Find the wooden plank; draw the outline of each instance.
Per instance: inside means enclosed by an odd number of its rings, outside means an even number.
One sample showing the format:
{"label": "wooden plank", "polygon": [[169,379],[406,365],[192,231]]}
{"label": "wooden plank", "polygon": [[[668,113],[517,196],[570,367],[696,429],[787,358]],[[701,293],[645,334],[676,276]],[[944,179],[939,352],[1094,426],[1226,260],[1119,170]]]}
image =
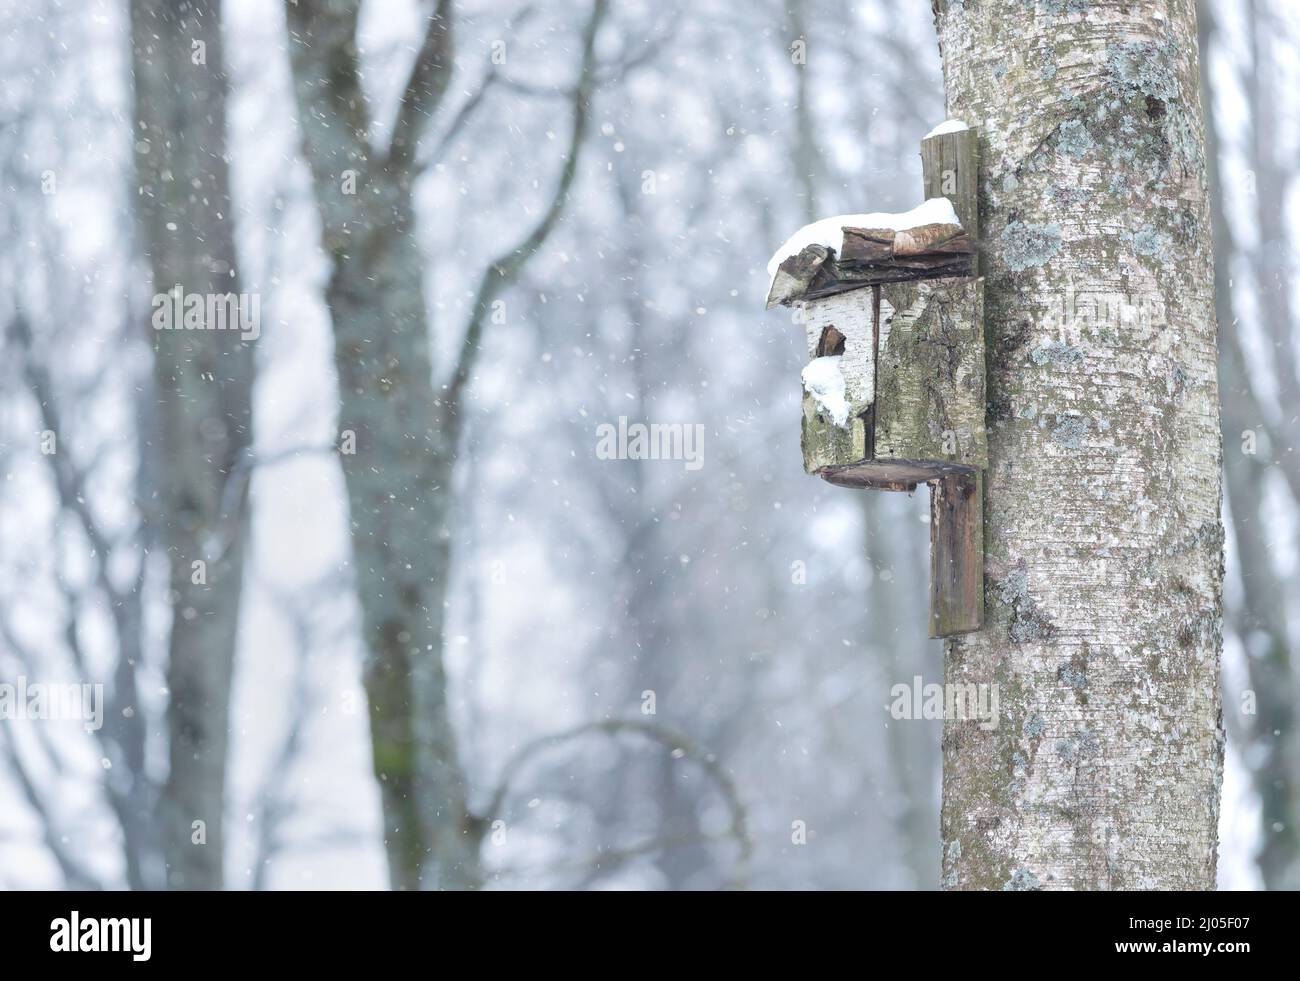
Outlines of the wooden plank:
{"label": "wooden plank", "polygon": [[858,265],[887,265],[897,260],[909,259],[942,262],[974,253],[974,245],[965,230],[960,225],[932,223],[898,231],[887,229],[869,229],[847,226],[842,229],[843,250],[836,260],[841,270]]}
{"label": "wooden plank", "polygon": [[[983,473],[988,464],[985,428],[985,339],[983,321],[983,288],[978,251],[980,236],[978,181],[978,135],[971,129],[923,138],[921,151],[925,197],[948,197],[977,253],[971,257],[969,276],[959,295],[912,296],[899,287],[886,288],[886,300],[895,309],[890,321],[891,356],[912,365],[909,385],[920,385],[909,407],[906,399],[893,399],[894,414],[886,421],[894,439],[906,447],[919,442],[931,446],[935,433],[956,436],[956,453],[942,455],[977,467],[974,474],[947,475],[931,482],[931,636],[938,638],[980,629],[984,611]],[[933,346],[955,342],[962,346],[945,355]],[[925,413],[927,434],[914,425],[919,417],[908,413]],[[937,398],[953,399],[953,406],[938,404]],[[882,350],[879,370],[885,371],[886,355]],[[881,391],[877,398],[891,402]],[[953,448],[951,438],[943,449]]]}
{"label": "wooden plank", "polygon": [[838,466],[824,467],[816,472],[827,482],[844,487],[895,490],[912,490],[919,484],[954,475],[973,475],[975,468],[934,460],[867,460]]}
{"label": "wooden plank", "polygon": [[853,266],[828,263],[820,269],[798,298],[807,299],[821,298],[882,284],[970,276],[972,256],[958,255],[896,261],[888,265],[875,265],[860,269]]}
{"label": "wooden plank", "polygon": [[788,257],[780,264],[771,284],[766,306],[767,310],[779,304],[788,304],[804,295],[813,280],[834,251],[820,245],[810,245],[795,255]]}
{"label": "wooden plank", "polygon": [[936,639],[977,630],[983,625],[984,603],[983,576],[984,549],[983,536],[983,476],[977,472],[944,476],[931,481],[931,581],[930,636]]}
{"label": "wooden plank", "polygon": [[[945,197],[951,201],[966,234],[972,243],[978,244],[980,232],[978,206],[978,138],[975,130],[968,129],[959,132],[941,134],[923,139],[921,145],[924,193],[926,198]],[[975,256],[969,275],[979,276],[979,262]]]}

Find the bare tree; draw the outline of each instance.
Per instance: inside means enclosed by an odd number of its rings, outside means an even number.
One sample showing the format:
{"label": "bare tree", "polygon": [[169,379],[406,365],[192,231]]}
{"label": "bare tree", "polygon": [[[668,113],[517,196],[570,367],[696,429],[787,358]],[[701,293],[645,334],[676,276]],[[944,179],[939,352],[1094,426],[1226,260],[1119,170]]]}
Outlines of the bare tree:
{"label": "bare tree", "polygon": [[[5,579],[0,589],[0,672],[10,681],[12,666],[37,682],[69,672],[87,684],[103,684],[102,726],[69,738],[56,727],[33,725],[30,740],[12,732],[6,755],[27,803],[43,823],[43,843],[69,885],[155,887],[161,882],[154,822],[157,788],[147,766],[148,735],[155,720],[139,695],[148,657],[145,623],[152,489],[146,469],[139,466],[131,393],[140,391],[143,337],[128,320],[116,288],[130,252],[117,241],[89,253],[77,249],[78,231],[65,223],[67,191],[96,181],[87,212],[101,206],[111,222],[126,218],[125,188],[103,180],[103,159],[86,168],[80,145],[94,145],[121,130],[121,121],[98,98],[100,80],[82,71],[80,54],[121,40],[92,20],[46,9],[28,13],[29,25],[15,19],[8,53],[21,49],[22,58],[4,58],[7,104],[0,142],[0,168],[7,191],[0,215],[10,247],[0,252],[6,311],[0,335],[6,394],[0,409],[0,464],[11,492],[4,505]],[[121,870],[84,846],[102,825],[105,808],[120,841]],[[103,765],[71,808],[64,793],[78,757],[90,750]],[[76,110],[69,111],[45,78],[65,79],[78,92]],[[112,348],[121,356],[81,363],[72,352],[89,344]],[[85,144],[49,144],[49,134],[71,124]],[[48,521],[34,518],[30,505],[47,497],[54,503]],[[22,419],[34,426],[25,437]],[[40,461],[28,470],[23,458]]]}
{"label": "bare tree", "polygon": [[[1267,483],[1279,465],[1275,455],[1283,449],[1269,438],[1270,423],[1245,360],[1232,273],[1239,260],[1238,230],[1230,223],[1220,161],[1224,158],[1212,93],[1209,51],[1220,28],[1208,4],[1198,3],[1202,86],[1206,96],[1206,148],[1214,235],[1216,311],[1220,329],[1220,372],[1228,507],[1242,585],[1240,600],[1230,611],[1229,621],[1246,655],[1247,676],[1254,701],[1253,711],[1239,714],[1251,723],[1230,735],[1240,737],[1249,751],[1243,753],[1259,798],[1262,845],[1256,859],[1266,888],[1294,888],[1300,871],[1300,832],[1294,819],[1299,809],[1292,753],[1296,684],[1290,656],[1289,619],[1285,590],[1275,567],[1266,506]],[[1252,159],[1265,152],[1275,120],[1268,111],[1272,101],[1259,92],[1268,86],[1267,67],[1251,61]],[[1278,336],[1291,331],[1287,304],[1264,274],[1258,276],[1260,290],[1269,296],[1263,307]],[[1256,172],[1261,210],[1278,212],[1280,173],[1275,160]],[[1270,269],[1285,251],[1277,237],[1265,238],[1264,231],[1277,228],[1272,221],[1262,222],[1260,252]],[[1276,363],[1279,373],[1294,371],[1294,363],[1283,357]],[[1242,705],[1229,705],[1229,719],[1237,717]]]}
{"label": "bare tree", "polygon": [[1002,724],[990,732],[971,722],[949,722],[944,735],[943,872],[949,888],[1214,888],[1223,744],[1219,679],[1223,531],[1219,516],[1220,445],[1212,262],[1193,4],[1143,1],[1116,6],[1037,4],[1031,19],[1017,0],[989,0],[978,5],[935,0],[949,114],[979,129],[981,226],[986,274],[990,462],[985,510],[987,620],[984,629],[949,643],[947,681],[999,683]]}
{"label": "bare tree", "polygon": [[148,258],[154,293],[202,297],[201,329],[160,329],[153,332],[157,477],[160,493],[158,524],[169,562],[172,617],[167,678],[170,767],[161,802],[161,833],[170,886],[213,890],[222,886],[224,788],[229,737],[229,704],[243,572],[244,537],[226,493],[228,481],[252,446],[253,331],[222,330],[211,320],[212,299],[239,293],[229,174],[225,150],[226,94],[219,0],[135,0],[130,4],[138,199],[142,247]]}
{"label": "bare tree", "polygon": [[421,138],[441,120],[443,133],[453,133],[481,101],[482,88],[454,113],[446,104],[453,72],[453,4],[440,0],[428,18],[425,34],[405,83],[390,143],[381,149],[370,142],[371,115],[361,81],[356,33],[361,2],[286,3],[298,115],[320,215],[322,243],[332,265],[325,297],[333,320],[343,439],[355,439],[355,453],[343,454],[367,658],[364,677],[369,703],[375,774],[380,781],[391,882],[397,888],[474,888],[480,880],[478,852],[483,823],[472,816],[449,709],[443,654],[444,605],[451,564],[452,481],[466,396],[493,302],[545,242],[564,208],[576,175],[596,78],[595,38],[609,3],[596,0],[583,32],[578,78],[569,96],[572,116],[562,167],[548,205],[519,241],[482,270],[458,356],[440,384],[435,380],[424,264],[415,234],[413,189],[432,158],[420,154]]}

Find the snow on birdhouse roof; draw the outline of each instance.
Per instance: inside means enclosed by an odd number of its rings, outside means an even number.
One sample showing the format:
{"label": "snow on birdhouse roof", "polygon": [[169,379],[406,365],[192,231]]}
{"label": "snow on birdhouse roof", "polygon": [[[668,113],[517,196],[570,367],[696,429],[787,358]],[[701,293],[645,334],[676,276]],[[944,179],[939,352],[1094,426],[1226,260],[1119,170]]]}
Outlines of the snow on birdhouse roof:
{"label": "snow on birdhouse roof", "polygon": [[928,224],[961,224],[949,198],[931,198],[912,210],[900,213],[847,214],[822,219],[802,227],[775,252],[767,264],[768,276],[773,277],[784,260],[799,253],[809,245],[822,245],[839,253],[843,252],[843,231],[845,227],[876,229],[906,230]]}
{"label": "snow on birdhouse roof", "polygon": [[969,275],[975,247],[964,232],[951,200],[938,196],[907,212],[838,215],[806,225],[789,238],[769,261],[767,268],[770,278],[767,306],[855,289],[882,282]]}

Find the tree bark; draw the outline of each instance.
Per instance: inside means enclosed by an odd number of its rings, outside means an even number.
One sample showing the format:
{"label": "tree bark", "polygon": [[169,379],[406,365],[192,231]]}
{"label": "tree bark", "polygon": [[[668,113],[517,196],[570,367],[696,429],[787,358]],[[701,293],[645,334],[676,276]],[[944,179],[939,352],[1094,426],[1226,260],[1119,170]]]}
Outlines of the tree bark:
{"label": "tree bark", "polygon": [[[215,890],[223,885],[223,793],[227,759],[229,706],[244,559],[243,534],[227,511],[226,482],[252,443],[251,401],[254,367],[252,343],[233,330],[150,330],[154,348],[160,524],[169,562],[172,616],[167,677],[170,768],[160,804],[160,822],[170,887]],[[238,293],[225,129],[226,78],[223,67],[219,0],[132,0],[130,8],[135,96],[135,143],[142,239],[157,294],[178,287],[186,294]],[[207,563],[201,576],[192,564]]]}
{"label": "tree bark", "polygon": [[1223,531],[1220,520],[1220,448],[1212,262],[1198,77],[1195,15],[1192,0],[1111,5],[1003,0],[934,0],[949,114],[978,128],[988,382],[989,466],[985,509],[986,627],[948,643],[946,681],[999,684],[1000,725],[985,731],[976,720],[945,723],[942,828],[943,883],[951,889],[1214,888],[1223,742],[1219,681]]}

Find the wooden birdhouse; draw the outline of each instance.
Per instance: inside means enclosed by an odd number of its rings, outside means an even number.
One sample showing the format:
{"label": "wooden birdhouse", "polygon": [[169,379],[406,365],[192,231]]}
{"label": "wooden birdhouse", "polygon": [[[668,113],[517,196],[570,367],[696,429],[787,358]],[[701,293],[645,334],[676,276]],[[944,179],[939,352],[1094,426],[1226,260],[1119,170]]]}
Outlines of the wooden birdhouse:
{"label": "wooden birdhouse", "polygon": [[922,482],[931,486],[931,636],[938,637],[979,629],[983,620],[982,474],[987,465],[985,422],[985,351],[982,318],[982,280],[977,277],[976,141],[974,132],[958,124],[944,124],[921,142],[926,201],[908,213],[844,215],[801,228],[772,259],[768,306],[790,305],[806,332],[809,362],[803,370],[802,441],[805,469],[836,485],[909,492]]}

